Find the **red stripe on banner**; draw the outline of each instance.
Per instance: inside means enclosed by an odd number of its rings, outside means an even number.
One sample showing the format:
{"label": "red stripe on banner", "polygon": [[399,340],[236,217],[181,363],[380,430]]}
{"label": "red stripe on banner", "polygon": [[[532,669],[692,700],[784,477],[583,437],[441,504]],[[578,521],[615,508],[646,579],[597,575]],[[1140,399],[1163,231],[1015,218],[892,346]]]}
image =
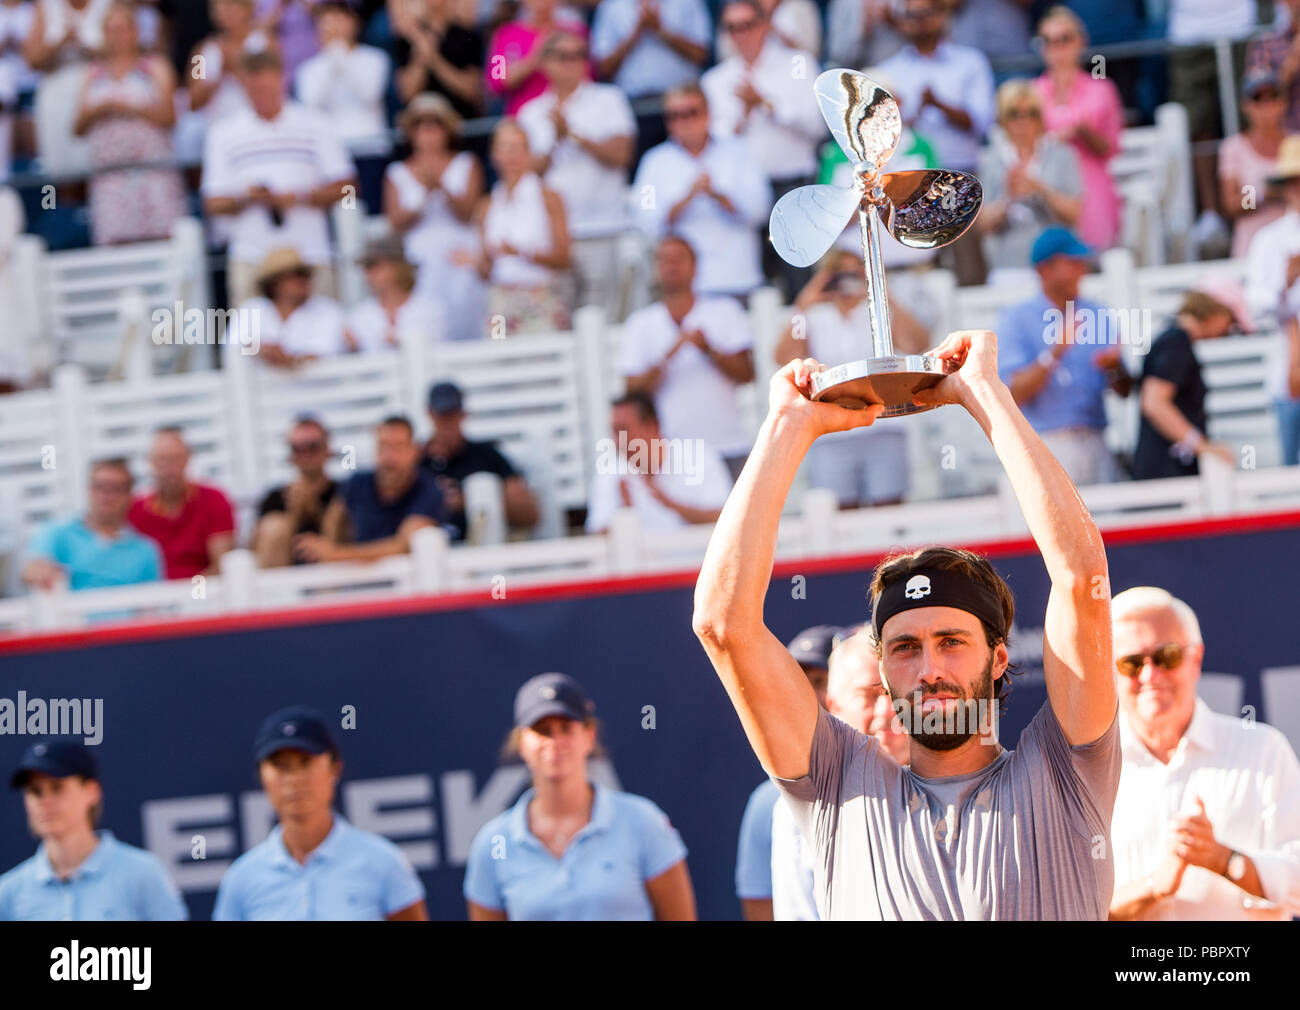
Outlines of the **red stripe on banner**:
{"label": "red stripe on banner", "polygon": [[[55,632],[0,636],[0,655],[12,655],[115,644],[278,628],[328,622],[363,620],[471,608],[664,590],[694,585],[699,571],[693,569],[661,573],[511,588],[508,600],[494,599],[489,590],[311,606],[301,606],[248,613],[185,618],[161,622],[139,622]],[[1103,531],[1103,540],[1109,545],[1156,542],[1197,537],[1243,534],[1300,526],[1300,511],[1281,512],[1120,528]],[[815,575],[874,568],[890,551],[880,551],[864,554],[777,562],[772,577],[783,578],[796,574]],[[1027,537],[957,544],[990,557],[1026,554],[1038,550],[1034,541]]]}

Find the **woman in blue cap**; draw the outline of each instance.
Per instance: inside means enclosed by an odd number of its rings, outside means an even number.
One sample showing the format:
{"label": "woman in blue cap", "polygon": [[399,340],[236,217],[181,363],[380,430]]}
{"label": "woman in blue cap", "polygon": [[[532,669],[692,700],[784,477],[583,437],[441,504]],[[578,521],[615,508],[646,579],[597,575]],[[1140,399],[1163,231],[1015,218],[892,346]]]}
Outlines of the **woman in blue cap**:
{"label": "woman in blue cap", "polygon": [[386,838],[354,827],[332,809],[343,763],[327,721],[316,709],[293,706],[273,713],[263,722],[255,740],[254,755],[263,787],[279,822],[266,839],[237,858],[221,880],[212,917],[219,921],[292,920],[306,921],[371,920],[427,920],[424,888],[409,861],[397,846]]}
{"label": "woman in blue cap", "polygon": [[515,805],[481,827],[471,846],[463,888],[470,920],[694,920],[696,911],[683,842],[662,811],[650,800],[591,783],[586,763],[598,746],[594,707],[579,684],[563,674],[549,673],[532,678],[519,690],[515,703],[515,725],[506,748],[529,768],[532,784]]}
{"label": "woman in blue cap", "polygon": [[33,856],[0,877],[0,921],[60,920],[64,921],[185,920],[189,915],[176,887],[155,855],[116,840],[111,832],[96,829],[103,798],[97,763],[90,749],[77,741],[42,739],[28,748],[10,781],[13,788],[22,790],[29,828],[42,843]]}

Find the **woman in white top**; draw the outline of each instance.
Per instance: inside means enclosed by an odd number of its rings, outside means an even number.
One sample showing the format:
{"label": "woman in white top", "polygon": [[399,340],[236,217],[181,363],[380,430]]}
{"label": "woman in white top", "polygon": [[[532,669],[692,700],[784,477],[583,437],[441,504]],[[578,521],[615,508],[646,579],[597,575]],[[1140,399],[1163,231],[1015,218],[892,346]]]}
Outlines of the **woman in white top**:
{"label": "woman in white top", "polygon": [[398,235],[403,236],[407,257],[418,266],[416,292],[437,298],[445,310],[445,337],[455,340],[483,337],[487,318],[486,286],[477,269],[480,252],[480,236],[472,218],[484,191],[483,169],[470,153],[453,149],[462,122],[445,96],[427,93],[416,96],[399,117],[399,124],[411,146],[411,154],[405,160],[392,163],[386,170],[383,187],[383,212]]}
{"label": "woman in white top", "polygon": [[77,99],[88,62],[103,49],[103,19],[113,0],[37,0],[31,31],[24,44],[23,54],[29,66],[43,75],[36,92],[35,113],[38,152],[43,172],[54,174],[87,173],[91,165],[88,142],[76,139],[73,129],[78,109]]}
{"label": "woman in white top", "polygon": [[350,310],[347,317],[345,336],[349,349],[365,353],[401,347],[404,341],[416,340],[428,342],[440,340],[442,336],[441,310],[437,302],[415,291],[416,269],[406,256],[400,237],[386,236],[369,243],[361,259],[371,295]]}
{"label": "woman in white top", "polygon": [[503,118],[494,130],[490,154],[499,178],[490,195],[481,204],[480,221],[483,251],[479,267],[481,275],[489,280],[489,329],[493,337],[532,332],[550,332],[569,329],[574,282],[567,220],[561,196],[545,186],[533,170],[527,135],[513,118]]}

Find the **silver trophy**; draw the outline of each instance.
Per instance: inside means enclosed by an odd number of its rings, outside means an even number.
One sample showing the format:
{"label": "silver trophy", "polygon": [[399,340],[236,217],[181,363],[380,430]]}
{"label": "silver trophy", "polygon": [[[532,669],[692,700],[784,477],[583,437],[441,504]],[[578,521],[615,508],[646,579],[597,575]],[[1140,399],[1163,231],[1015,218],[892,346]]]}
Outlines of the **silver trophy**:
{"label": "silver trophy", "polygon": [[777,202],[770,217],[770,238],[778,253],[790,264],[802,267],[813,265],[837,240],[856,211],[859,216],[874,356],[829,367],[812,379],[812,399],[855,409],[882,402],[886,408],[881,416],[899,416],[930,409],[913,405],[913,393],[938,383],[952,368],[951,362],[926,355],[898,355],[894,353],[881,250],[881,224],[899,242],[912,248],[935,249],[960,237],[976,218],[982,199],[982,186],[972,174],[941,170],[922,170],[882,173],[899,142],[903,123],[893,95],[859,72],[834,68],[819,75],[813,88],[831,134],[854,166],[852,187],[813,185],[790,191]]}

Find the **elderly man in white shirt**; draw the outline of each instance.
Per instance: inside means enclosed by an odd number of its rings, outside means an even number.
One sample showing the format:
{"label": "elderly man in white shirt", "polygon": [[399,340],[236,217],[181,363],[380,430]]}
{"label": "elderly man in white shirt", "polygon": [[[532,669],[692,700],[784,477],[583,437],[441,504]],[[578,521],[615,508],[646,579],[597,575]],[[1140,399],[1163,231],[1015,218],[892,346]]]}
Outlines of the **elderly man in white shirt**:
{"label": "elderly man in white shirt", "polygon": [[619,317],[617,254],[618,234],[632,223],[627,205],[627,173],[636,145],[636,122],[630,104],[618,87],[586,80],[588,46],[581,34],[560,30],[543,43],[542,70],[548,80],[548,90],[523,105],[516,118],[527,135],[535,169],[547,185],[561,196],[567,213],[578,290],[576,305],[599,305],[611,317]]}
{"label": "elderly man in white shirt", "polygon": [[602,0],[596,7],[591,32],[591,45],[601,78],[611,80],[631,99],[660,95],[666,90],[695,80],[708,60],[712,21],[704,0]]}
{"label": "elderly man in white shirt", "polygon": [[227,280],[231,303],[236,305],[253,295],[258,265],[271,250],[286,246],[294,248],[315,271],[317,290],[333,295],[335,284],[326,210],[344,197],[355,181],[354,165],[330,121],[319,113],[283,99],[283,70],[280,55],[271,50],[245,53],[241,59],[241,75],[252,109],[214,122],[206,137],[201,191],[206,214],[231,220]]}
{"label": "elderly man in white shirt", "polygon": [[738,387],[754,380],[753,338],[745,312],[734,298],[723,296],[697,297],[693,288],[697,255],[688,242],[677,235],[660,240],[655,253],[656,276],[661,299],[629,316],[622,330],[621,369],[629,389],[653,395],[660,422],[668,438],[701,438],[725,458],[733,479],[739,474],[752,443],[752,434],[743,425],[737,399]]}
{"label": "elderly man in white shirt", "polygon": [[1110,919],[1285,920],[1300,913],[1300,763],[1285,737],[1272,726],[1214,713],[1196,694],[1204,650],[1197,616],[1187,604],[1156,587],[1138,587],[1118,594],[1112,601],[1113,639],[1121,720],[1122,770],[1111,824],[1115,883]]}
{"label": "elderly man in white shirt", "polygon": [[701,439],[666,438],[661,431],[652,398],[642,392],[630,391],[614,401],[611,410],[611,437],[597,447],[597,471],[589,497],[586,532],[605,533],[619,509],[632,508],[646,531],[667,531],[689,525],[715,522],[733,485],[726,467],[718,453]]}
{"label": "elderly man in white shirt", "polygon": [[699,85],[689,84],[672,89],[665,98],[664,113],[670,139],[647,152],[640,163],[630,196],[638,224],[653,241],[669,231],[683,236],[697,253],[696,291],[701,294],[727,294],[745,297],[762,284],[758,228],[765,225],[772,205],[771,190],[763,171],[754,161],[744,139],[710,137],[708,102]]}
{"label": "elderly man in white shirt", "polygon": [[291,369],[316,359],[348,353],[349,347],[345,333],[343,310],[334,299],[314,294],[313,270],[291,246],[271,251],[260,265],[255,280],[260,294],[238,305],[228,337],[227,359],[236,352],[255,355],[265,364],[276,368]]}

